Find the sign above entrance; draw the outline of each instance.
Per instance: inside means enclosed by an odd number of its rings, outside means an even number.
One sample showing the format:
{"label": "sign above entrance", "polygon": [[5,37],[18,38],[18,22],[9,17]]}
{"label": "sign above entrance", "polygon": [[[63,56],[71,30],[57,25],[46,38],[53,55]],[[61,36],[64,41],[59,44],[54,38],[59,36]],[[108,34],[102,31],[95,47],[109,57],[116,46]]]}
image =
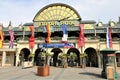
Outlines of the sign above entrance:
{"label": "sign above entrance", "polygon": [[38,44],[38,48],[44,48],[42,47],[49,48],[74,48],[76,46],[72,43],[55,43],[57,44],[54,43],[52,44]]}

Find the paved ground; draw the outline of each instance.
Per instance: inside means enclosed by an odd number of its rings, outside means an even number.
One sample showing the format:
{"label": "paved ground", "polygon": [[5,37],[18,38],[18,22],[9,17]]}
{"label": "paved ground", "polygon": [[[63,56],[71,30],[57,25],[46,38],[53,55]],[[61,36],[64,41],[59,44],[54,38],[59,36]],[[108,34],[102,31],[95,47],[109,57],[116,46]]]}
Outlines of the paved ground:
{"label": "paved ground", "polygon": [[[107,80],[102,78],[101,77],[101,73],[102,69],[100,68],[95,68],[89,67],[88,69],[88,67],[84,69],[78,68],[74,68],[70,67],[66,68],[62,68],[50,67],[50,76],[44,77],[39,76],[35,75],[37,74],[37,67],[30,68],[24,69],[23,69],[20,67],[2,67],[4,68],[0,68],[0,80]],[[118,69],[119,71],[119,76],[120,74],[120,69]],[[120,80],[120,78],[118,79],[116,80]]]}

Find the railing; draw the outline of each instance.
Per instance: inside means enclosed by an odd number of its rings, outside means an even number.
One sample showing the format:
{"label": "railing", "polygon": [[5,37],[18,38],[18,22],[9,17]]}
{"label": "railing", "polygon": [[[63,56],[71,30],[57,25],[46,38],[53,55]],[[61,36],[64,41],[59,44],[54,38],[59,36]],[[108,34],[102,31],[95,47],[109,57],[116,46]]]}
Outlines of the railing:
{"label": "railing", "polygon": [[[85,34],[89,34],[97,32],[96,33],[97,35],[97,33],[101,34],[99,33],[104,33],[104,35],[107,31],[107,28],[105,27],[97,27],[94,29],[85,29],[84,32]],[[68,27],[67,30],[70,31],[80,31],[79,27],[77,26],[70,26],[72,27]],[[37,27],[39,28],[35,28],[35,32],[38,33],[36,32],[41,32],[46,33],[46,32],[43,27]],[[120,33],[120,27],[113,27],[112,29],[112,33]],[[23,35],[23,31],[21,30],[16,30],[18,31],[14,31],[14,35]],[[62,31],[62,28],[60,27],[54,27],[53,31],[51,32],[57,32]],[[5,36],[9,36],[9,31],[4,30],[6,31],[4,31]],[[25,35],[30,35],[31,33],[31,31],[25,31]]]}

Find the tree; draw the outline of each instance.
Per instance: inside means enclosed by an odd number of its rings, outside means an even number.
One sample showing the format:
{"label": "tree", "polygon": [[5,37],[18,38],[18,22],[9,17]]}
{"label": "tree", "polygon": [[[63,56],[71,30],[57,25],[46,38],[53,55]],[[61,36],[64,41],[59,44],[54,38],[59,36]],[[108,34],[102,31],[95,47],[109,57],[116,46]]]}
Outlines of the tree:
{"label": "tree", "polygon": [[85,62],[85,57],[88,55],[86,53],[82,53],[81,52],[80,57],[82,61],[82,66],[83,68],[85,64],[84,60]]}
{"label": "tree", "polygon": [[74,61],[77,57],[77,55],[75,53],[71,52],[68,57],[70,60],[70,66],[73,66],[74,65]]}
{"label": "tree", "polygon": [[61,54],[57,56],[62,60],[62,65],[65,69],[67,66],[67,57],[68,55],[64,53],[59,53]]}

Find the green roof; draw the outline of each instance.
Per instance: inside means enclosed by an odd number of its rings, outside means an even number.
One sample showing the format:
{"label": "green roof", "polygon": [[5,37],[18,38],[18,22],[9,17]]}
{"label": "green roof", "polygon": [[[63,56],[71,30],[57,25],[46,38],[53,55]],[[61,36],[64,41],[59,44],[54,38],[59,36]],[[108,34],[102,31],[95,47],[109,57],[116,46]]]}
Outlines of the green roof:
{"label": "green roof", "polygon": [[106,48],[102,50],[99,52],[104,53],[109,53],[107,54],[115,53],[116,50],[114,50],[110,48]]}

